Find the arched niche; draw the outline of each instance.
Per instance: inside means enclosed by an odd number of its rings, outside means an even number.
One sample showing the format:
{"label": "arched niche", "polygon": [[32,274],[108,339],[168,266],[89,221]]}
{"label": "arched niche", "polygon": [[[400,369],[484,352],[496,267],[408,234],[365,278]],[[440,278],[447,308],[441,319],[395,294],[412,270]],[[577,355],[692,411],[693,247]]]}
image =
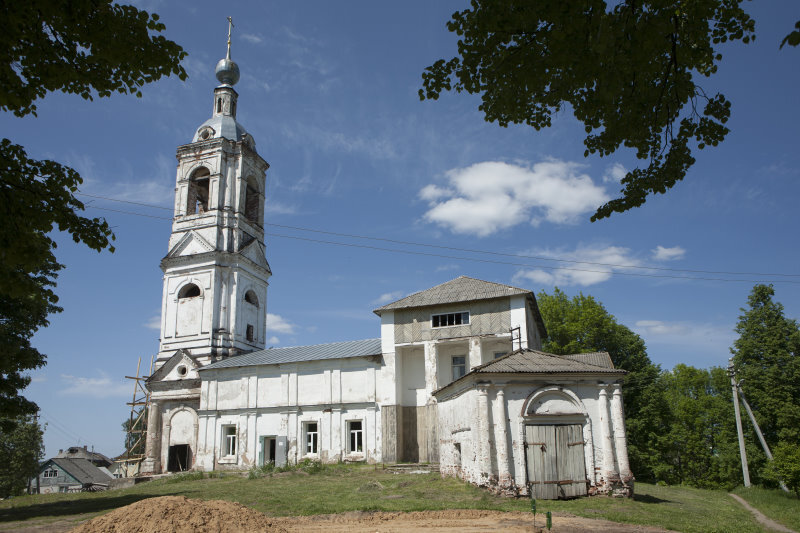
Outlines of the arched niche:
{"label": "arched niche", "polygon": [[196,335],[200,333],[202,324],[204,303],[203,292],[196,280],[188,280],[179,287],[177,292],[176,327],[176,336],[181,336]]}
{"label": "arched niche", "polygon": [[197,450],[198,416],[193,408],[182,405],[168,411],[165,417],[165,430],[164,441],[167,445],[165,451],[167,471],[178,471],[189,470],[193,466]]}
{"label": "arched niche", "polygon": [[244,207],[243,211],[246,218],[252,222],[260,225],[261,199],[261,193],[258,182],[253,176],[249,176],[245,183]]}

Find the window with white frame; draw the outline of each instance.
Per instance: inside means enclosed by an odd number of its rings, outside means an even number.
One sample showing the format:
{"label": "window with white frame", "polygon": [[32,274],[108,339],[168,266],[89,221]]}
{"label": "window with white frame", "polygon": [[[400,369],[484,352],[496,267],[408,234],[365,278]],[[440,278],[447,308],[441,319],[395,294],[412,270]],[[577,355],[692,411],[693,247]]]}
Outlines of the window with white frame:
{"label": "window with white frame", "polygon": [[363,422],[360,420],[347,421],[348,446],[346,451],[349,453],[363,453],[363,437],[364,433],[363,428]]}
{"label": "window with white frame", "polygon": [[318,454],[318,439],[319,435],[318,430],[318,422],[304,422],[305,444],[305,454]]}
{"label": "window with white frame", "polygon": [[470,312],[466,312],[448,313],[431,315],[431,324],[433,328],[461,325],[466,325],[470,323]]}
{"label": "window with white frame", "polygon": [[237,434],[235,425],[227,425],[222,427],[222,433],[223,437],[222,448],[225,456],[235,456],[237,452]]}
{"label": "window with white frame", "polygon": [[452,356],[452,377],[454,381],[460,378],[466,374],[466,356]]}
{"label": "window with white frame", "polygon": [[58,477],[58,470],[54,469],[48,469],[43,472],[43,477],[46,478],[53,478]]}

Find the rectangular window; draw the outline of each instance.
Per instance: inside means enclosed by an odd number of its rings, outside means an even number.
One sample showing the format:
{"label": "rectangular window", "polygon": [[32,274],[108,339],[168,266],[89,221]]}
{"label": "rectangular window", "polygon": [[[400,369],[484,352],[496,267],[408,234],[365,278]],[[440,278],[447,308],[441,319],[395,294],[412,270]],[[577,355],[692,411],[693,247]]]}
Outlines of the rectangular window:
{"label": "rectangular window", "polygon": [[466,325],[470,323],[470,312],[459,312],[457,313],[451,313],[432,315],[432,327],[434,328],[458,325]]}
{"label": "rectangular window", "polygon": [[58,476],[58,471],[56,470],[51,469],[44,471],[43,476],[45,478],[54,478]]}
{"label": "rectangular window", "polygon": [[347,451],[350,453],[363,453],[363,425],[362,421],[349,421],[347,424],[349,438]]}
{"label": "rectangular window", "polygon": [[497,359],[506,355],[508,353],[506,352],[494,352],[494,359]]}
{"label": "rectangular window", "polygon": [[251,342],[254,341],[254,326],[249,324],[246,327],[246,339]]}
{"label": "rectangular window", "polygon": [[466,374],[466,356],[452,356],[452,370],[453,382]]}
{"label": "rectangular window", "polygon": [[307,454],[318,454],[318,424],[315,422],[308,422],[304,424],[305,430],[305,441],[306,445],[305,452]]}
{"label": "rectangular window", "polygon": [[223,439],[222,448],[224,452],[225,456],[235,456],[237,452],[237,441],[236,426],[232,425],[222,427]]}

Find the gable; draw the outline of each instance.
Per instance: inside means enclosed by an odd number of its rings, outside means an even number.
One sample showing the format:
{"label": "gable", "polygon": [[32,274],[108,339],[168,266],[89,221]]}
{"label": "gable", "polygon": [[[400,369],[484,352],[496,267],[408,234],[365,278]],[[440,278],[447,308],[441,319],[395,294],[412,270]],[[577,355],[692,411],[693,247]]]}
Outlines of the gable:
{"label": "gable", "polygon": [[245,245],[240,251],[241,254],[259,266],[270,272],[272,272],[265,256],[265,249],[262,244],[255,240],[252,240],[249,244]]}
{"label": "gable", "polygon": [[187,256],[210,252],[214,250],[214,247],[205,239],[195,231],[189,231],[172,248],[167,255],[167,257],[172,257]]}
{"label": "gable", "polygon": [[187,379],[196,379],[199,377],[197,371],[199,366],[184,349],[179,349],[160,367],[147,379],[148,383],[168,381],[177,381]]}

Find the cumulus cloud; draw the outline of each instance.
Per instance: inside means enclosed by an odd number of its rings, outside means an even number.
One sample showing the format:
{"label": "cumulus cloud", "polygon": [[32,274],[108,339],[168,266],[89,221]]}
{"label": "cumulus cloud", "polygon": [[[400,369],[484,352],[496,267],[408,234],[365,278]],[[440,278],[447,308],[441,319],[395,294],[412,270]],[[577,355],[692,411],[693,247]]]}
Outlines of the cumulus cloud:
{"label": "cumulus cloud", "polygon": [[374,305],[383,305],[392,302],[401,298],[405,294],[400,291],[392,291],[394,292],[385,293],[381,295],[376,299],[371,302]]}
{"label": "cumulus cloud", "polygon": [[618,163],[615,163],[607,168],[606,172],[603,176],[603,182],[610,183],[619,183],[624,178],[628,171],[624,166]]}
{"label": "cumulus cloud", "polygon": [[633,256],[628,248],[616,246],[580,246],[571,251],[543,249],[534,250],[524,254],[542,257],[571,261],[553,269],[527,269],[519,270],[513,277],[514,282],[530,281],[538,285],[579,286],[588,286],[607,281],[616,272],[631,270],[629,267],[641,266],[641,262]]}
{"label": "cumulus cloud", "polygon": [[542,220],[555,224],[575,224],[584,215],[610,199],[604,188],[596,185],[588,175],[580,172],[583,166],[579,164],[557,160],[551,160],[528,166],[499,162],[480,162],[465,168],[451,169],[445,173],[446,186],[431,184],[420,190],[419,197],[429,203],[430,208],[424,215],[425,220],[445,227],[456,233],[471,234],[484,237],[524,222],[538,225]]}
{"label": "cumulus cloud", "polygon": [[275,336],[271,336],[267,341],[267,344],[271,346],[273,346],[279,344],[280,344],[280,342],[279,338]]}
{"label": "cumulus cloud", "polygon": [[644,338],[648,344],[664,344],[686,346],[700,346],[710,349],[718,350],[722,347],[727,347],[732,345],[736,337],[732,326],[726,326],[708,323],[696,323],[680,321],[673,322],[658,320],[638,320],[632,329]]}
{"label": "cumulus cloud", "polygon": [[659,261],[665,261],[681,259],[685,256],[686,250],[679,246],[676,246],[669,248],[659,245],[654,249],[652,251],[653,259]]}
{"label": "cumulus cloud", "polygon": [[277,314],[267,313],[267,331],[272,332],[288,334],[294,334],[296,326]]}
{"label": "cumulus cloud", "polygon": [[61,375],[62,382],[66,385],[59,393],[66,395],[99,398],[122,397],[130,395],[134,389],[131,383],[124,380],[112,380],[104,371],[98,371],[99,376],[95,377],[90,377],[76,376],[65,374]]}

